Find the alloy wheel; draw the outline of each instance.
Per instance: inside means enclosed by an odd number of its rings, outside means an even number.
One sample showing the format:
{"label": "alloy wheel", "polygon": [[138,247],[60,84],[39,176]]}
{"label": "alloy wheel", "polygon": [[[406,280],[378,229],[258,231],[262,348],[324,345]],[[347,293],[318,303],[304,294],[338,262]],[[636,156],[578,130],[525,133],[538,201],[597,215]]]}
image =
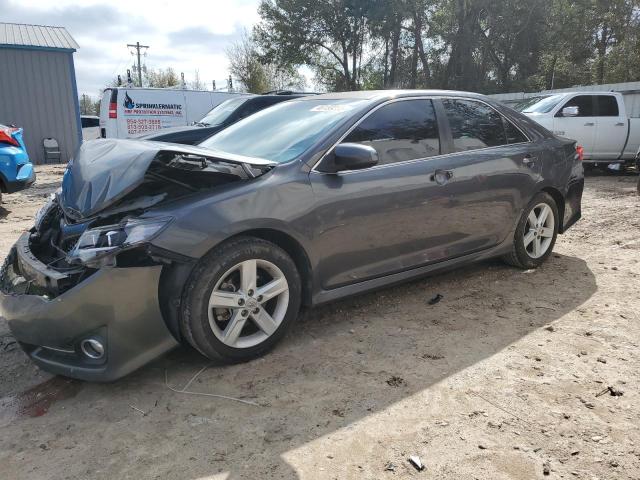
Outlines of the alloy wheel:
{"label": "alloy wheel", "polygon": [[285,318],[289,302],[289,285],[283,272],[273,263],[260,259],[252,259],[241,262],[230,269],[222,276],[213,289],[208,304],[208,316],[211,329],[216,337],[227,346],[235,348],[250,348],[263,342],[275,332]]}
{"label": "alloy wheel", "polygon": [[553,240],[555,229],[555,221],[554,214],[550,206],[545,203],[539,203],[529,213],[525,227],[523,241],[526,252],[532,258],[539,258],[546,253]]}

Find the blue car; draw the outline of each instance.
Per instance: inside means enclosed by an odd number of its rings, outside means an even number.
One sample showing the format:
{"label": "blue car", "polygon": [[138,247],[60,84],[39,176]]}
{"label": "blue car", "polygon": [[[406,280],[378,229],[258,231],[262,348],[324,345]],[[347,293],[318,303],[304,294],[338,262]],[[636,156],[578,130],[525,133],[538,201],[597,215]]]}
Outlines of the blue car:
{"label": "blue car", "polygon": [[0,203],[2,198],[2,193],[13,193],[24,189],[30,186],[36,180],[35,172],[32,164],[29,159],[22,136],[22,128],[8,127],[0,124]]}

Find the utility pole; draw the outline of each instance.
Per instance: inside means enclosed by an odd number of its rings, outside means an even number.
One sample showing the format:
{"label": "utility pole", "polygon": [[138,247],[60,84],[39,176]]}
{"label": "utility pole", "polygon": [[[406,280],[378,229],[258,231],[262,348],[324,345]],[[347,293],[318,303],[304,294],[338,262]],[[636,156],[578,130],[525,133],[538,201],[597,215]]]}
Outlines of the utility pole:
{"label": "utility pole", "polygon": [[136,67],[138,72],[138,77],[139,87],[142,87],[142,77],[141,54],[141,49],[148,49],[149,47],[150,46],[140,45],[140,42],[136,42],[136,44],[127,44],[127,47],[134,48],[136,49],[137,55],[137,63]]}

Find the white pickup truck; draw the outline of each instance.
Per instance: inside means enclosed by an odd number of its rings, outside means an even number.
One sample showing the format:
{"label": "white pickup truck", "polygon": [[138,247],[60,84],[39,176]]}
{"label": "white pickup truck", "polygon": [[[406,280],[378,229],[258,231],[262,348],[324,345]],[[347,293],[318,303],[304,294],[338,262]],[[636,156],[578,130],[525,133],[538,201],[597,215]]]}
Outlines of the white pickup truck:
{"label": "white pickup truck", "polygon": [[640,148],[640,118],[628,118],[626,112],[622,94],[615,92],[577,92],[566,92],[544,96],[530,102],[523,103],[519,110],[557,135],[575,140],[584,149],[584,162],[611,164],[616,170],[621,164],[633,162]]}

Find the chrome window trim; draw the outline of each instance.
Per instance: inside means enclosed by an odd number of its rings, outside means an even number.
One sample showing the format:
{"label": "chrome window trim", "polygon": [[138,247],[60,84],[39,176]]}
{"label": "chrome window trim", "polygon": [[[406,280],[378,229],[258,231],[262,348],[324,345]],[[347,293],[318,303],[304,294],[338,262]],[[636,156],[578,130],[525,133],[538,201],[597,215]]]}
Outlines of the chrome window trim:
{"label": "chrome window trim", "polygon": [[[508,146],[529,144],[533,142],[529,136],[522,129],[494,107],[482,99],[472,97],[449,95],[445,95],[437,96],[409,96],[390,99],[378,105],[370,110],[348,129],[322,156],[311,168],[310,173],[314,173],[332,175],[336,175],[366,172],[388,167],[445,158],[470,152],[476,152]],[[443,99],[453,99],[477,101],[489,107],[520,131],[527,140],[526,142],[522,142],[462,151],[436,155],[386,164],[373,166],[365,169],[351,170],[344,170],[336,173],[322,172],[315,169],[333,149],[339,144],[356,128],[368,117],[382,107],[399,101],[420,100],[441,100]]]}

